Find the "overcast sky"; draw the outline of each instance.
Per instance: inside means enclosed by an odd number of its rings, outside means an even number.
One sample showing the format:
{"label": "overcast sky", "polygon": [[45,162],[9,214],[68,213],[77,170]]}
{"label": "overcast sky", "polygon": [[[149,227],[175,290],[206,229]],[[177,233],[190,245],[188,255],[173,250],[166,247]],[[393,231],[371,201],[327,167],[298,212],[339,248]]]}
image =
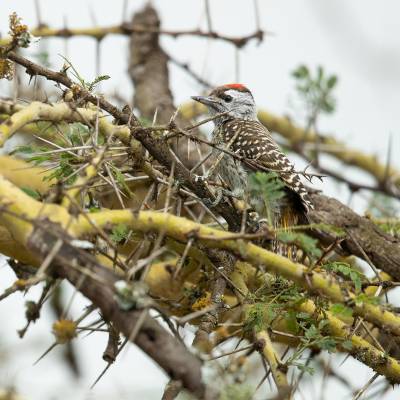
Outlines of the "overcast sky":
{"label": "overcast sky", "polygon": [[[400,105],[400,4],[398,0],[338,0],[332,1],[306,0],[259,0],[261,27],[271,33],[260,46],[253,42],[239,53],[239,80],[251,89],[259,106],[281,114],[296,115],[290,106],[294,93],[294,83],[289,73],[302,62],[313,68],[320,64],[329,72],[339,75],[339,84],[335,93],[338,101],[337,112],[332,116],[321,119],[320,128],[322,132],[328,132],[352,146],[385,160],[389,138],[392,134],[393,163],[399,167],[400,133],[399,109]],[[53,342],[50,328],[53,316],[46,311],[44,317],[29,332],[23,341],[18,341],[15,330],[23,325],[23,299],[20,293],[0,303],[0,314],[7,323],[0,327],[0,351],[11,351],[10,357],[2,366],[0,361],[0,385],[15,383],[18,389],[29,399],[89,399],[134,398],[159,399],[166,379],[153,363],[132,346],[92,392],[88,388],[104,365],[100,355],[107,340],[105,336],[97,335],[82,340],[79,348],[83,356],[84,378],[78,382],[73,381],[68,371],[60,367],[57,349],[34,368],[31,363]],[[220,84],[235,81],[235,50],[230,44],[188,37],[175,39],[162,37],[162,45],[180,61],[189,62],[194,70],[213,83]],[[52,27],[63,28],[65,19],[70,27],[88,27],[96,23],[100,26],[120,24],[122,16],[122,1],[88,0],[50,1],[40,0],[42,20]],[[64,61],[58,54],[67,55],[76,68],[89,80],[95,76],[94,64],[95,44],[91,38],[72,38],[66,44],[64,39],[52,39],[33,46],[27,54],[33,55],[45,46],[49,49],[52,68],[60,68]],[[111,79],[102,85],[104,92],[116,90],[127,99],[131,98],[132,87],[127,75],[127,38],[109,35],[101,44],[101,73],[110,75]],[[255,29],[253,1],[248,0],[211,0],[211,13],[214,28],[221,33],[237,36],[252,33]],[[159,0],[153,2],[161,14],[163,27],[176,30],[205,26],[204,2],[197,0]],[[0,10],[0,30],[3,35],[7,33],[8,15],[15,10],[30,27],[36,24],[34,2],[30,0],[2,0]],[[199,85],[175,67],[171,67],[171,82],[177,106],[201,90]],[[371,371],[352,361],[347,361],[339,370],[354,379],[355,387],[359,387],[371,377]],[[335,194],[347,202],[347,191],[328,181],[322,185],[325,192]],[[338,383],[329,393],[329,399],[350,399],[350,395]],[[0,292],[13,281],[13,275],[1,266]],[[143,6],[144,2],[131,0],[124,18],[129,19],[132,12]],[[345,173],[357,179],[368,181],[366,176],[350,169]],[[400,391],[396,390],[381,400],[398,399]],[[84,301],[78,297],[73,303],[77,313]],[[364,204],[359,198],[354,203],[361,212]],[[0,83],[0,94],[6,94],[7,85]],[[26,298],[37,298],[38,292],[33,291]],[[316,388],[314,398],[318,399],[319,393]]]}

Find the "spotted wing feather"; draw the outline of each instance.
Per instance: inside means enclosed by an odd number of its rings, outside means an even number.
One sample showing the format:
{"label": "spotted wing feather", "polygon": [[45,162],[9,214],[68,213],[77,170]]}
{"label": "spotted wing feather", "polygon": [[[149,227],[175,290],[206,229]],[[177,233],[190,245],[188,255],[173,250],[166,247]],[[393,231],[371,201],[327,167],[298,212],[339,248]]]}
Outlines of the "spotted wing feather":
{"label": "spotted wing feather", "polygon": [[230,148],[235,152],[255,162],[253,169],[257,171],[257,164],[267,170],[276,172],[282,180],[287,188],[298,195],[306,212],[314,208],[310,197],[306,188],[301,181],[299,174],[295,170],[293,163],[288,158],[280,149],[273,139],[268,130],[258,121],[233,119],[225,122],[219,131],[222,136],[220,140],[228,144],[234,137],[235,139]]}

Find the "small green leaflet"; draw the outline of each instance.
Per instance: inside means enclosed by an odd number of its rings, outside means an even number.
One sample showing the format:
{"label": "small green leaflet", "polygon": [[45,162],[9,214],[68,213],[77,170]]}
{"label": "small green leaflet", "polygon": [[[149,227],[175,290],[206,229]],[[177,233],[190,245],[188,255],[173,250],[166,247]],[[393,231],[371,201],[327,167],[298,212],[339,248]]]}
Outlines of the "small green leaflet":
{"label": "small green leaflet", "polygon": [[357,271],[348,264],[343,262],[331,262],[333,263],[324,264],[322,267],[328,271],[330,271],[341,274],[342,275],[349,278],[354,284],[356,292],[360,292],[361,291],[362,283],[362,279],[363,275],[359,272]]}
{"label": "small green leaflet", "polygon": [[304,233],[294,232],[293,231],[289,232],[282,231],[277,233],[277,239],[282,242],[289,244],[293,244],[302,249],[306,254],[312,258],[317,258],[321,256],[321,250],[317,247],[318,241],[315,239],[310,237]]}
{"label": "small green leaflet", "polygon": [[40,193],[37,191],[28,187],[21,187],[22,190],[28,195],[36,200],[40,199]]}
{"label": "small green leaflet", "polygon": [[119,224],[113,227],[110,237],[111,240],[116,243],[120,243],[126,239],[129,233],[129,229],[127,225],[123,224]]}

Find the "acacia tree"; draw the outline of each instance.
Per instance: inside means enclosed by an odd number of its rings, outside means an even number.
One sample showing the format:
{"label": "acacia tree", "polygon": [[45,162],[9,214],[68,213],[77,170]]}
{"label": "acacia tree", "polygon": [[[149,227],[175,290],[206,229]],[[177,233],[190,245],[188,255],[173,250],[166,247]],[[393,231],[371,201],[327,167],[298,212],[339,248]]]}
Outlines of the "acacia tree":
{"label": "acacia tree", "polygon": [[[207,154],[216,146],[202,135],[202,125],[210,120],[202,107],[189,102],[176,109],[170,89],[168,63],[173,61],[207,89],[212,86],[186,66],[165,53],[159,43],[159,35],[193,35],[224,41],[240,49],[252,40],[263,41],[263,32],[258,28],[248,37],[228,37],[213,31],[209,12],[209,30],[163,31],[156,10],[149,5],[128,23],[108,28],[55,30],[43,25],[31,30],[14,14],[10,16],[10,37],[1,40],[0,69],[1,78],[14,79],[15,66],[30,78],[31,87],[18,87],[30,101],[0,100],[0,146],[9,141],[16,132],[34,138],[0,158],[0,250],[7,258],[18,279],[2,293],[1,299],[39,284],[44,290],[39,302],[27,302],[27,327],[39,317],[41,306],[63,279],[68,281],[89,300],[89,306],[73,319],[60,318],[52,325],[56,344],[70,346],[82,332],[106,327],[110,339],[102,357],[110,365],[117,360],[121,349],[131,341],[156,362],[171,379],[162,398],[171,399],[184,391],[195,398],[226,398],[249,399],[263,391],[278,399],[294,399],[301,379],[319,364],[326,379],[347,380],[323,361],[325,353],[345,352],[374,370],[371,380],[353,395],[358,399],[379,375],[386,379],[385,392],[400,381],[400,364],[397,351],[400,321],[396,306],[385,301],[385,295],[400,279],[399,223],[393,213],[382,218],[361,216],[339,201],[315,191],[310,193],[316,209],[309,213],[310,224],[286,230],[270,227],[261,231],[247,218],[248,206],[227,196],[216,203],[216,192],[221,183],[216,179],[198,180],[216,162]],[[400,171],[317,131],[318,115],[334,110],[333,90],[337,80],[319,68],[316,75],[303,65],[293,73],[307,110],[308,122],[304,128],[285,118],[260,109],[259,120],[281,139],[285,148],[312,162],[314,173],[302,172],[309,181],[327,175],[347,184],[352,191],[366,190],[391,200],[400,198]],[[92,83],[84,79],[68,58],[59,72],[24,57],[20,49],[30,46],[33,36],[45,37],[87,35],[100,42],[108,34],[130,35],[129,73],[136,91],[131,105],[121,103],[121,99],[97,93],[95,87],[109,76],[98,76]],[[376,186],[363,186],[323,166],[317,157],[325,153],[369,173],[376,180]],[[274,382],[273,389],[251,387],[241,375],[247,359],[258,353],[259,368],[265,368],[264,378]],[[266,200],[281,194],[267,172],[254,178],[251,190]],[[303,255],[299,263],[271,251],[269,238],[299,247]],[[204,367],[228,360],[236,368],[219,372],[219,385],[204,379]],[[193,325],[196,331],[193,343],[183,342],[180,330]],[[98,310],[102,316],[93,323],[86,320]],[[49,98],[39,97],[46,91]],[[359,266],[362,259],[368,267]]]}

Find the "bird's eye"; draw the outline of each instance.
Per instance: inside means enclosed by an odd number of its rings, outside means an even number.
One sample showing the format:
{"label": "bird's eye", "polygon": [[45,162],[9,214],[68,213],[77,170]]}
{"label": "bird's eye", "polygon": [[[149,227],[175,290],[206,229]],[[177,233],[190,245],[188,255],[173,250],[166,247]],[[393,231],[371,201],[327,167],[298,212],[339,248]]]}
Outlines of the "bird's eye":
{"label": "bird's eye", "polygon": [[232,96],[228,95],[227,94],[224,98],[224,101],[228,103],[232,101]]}

